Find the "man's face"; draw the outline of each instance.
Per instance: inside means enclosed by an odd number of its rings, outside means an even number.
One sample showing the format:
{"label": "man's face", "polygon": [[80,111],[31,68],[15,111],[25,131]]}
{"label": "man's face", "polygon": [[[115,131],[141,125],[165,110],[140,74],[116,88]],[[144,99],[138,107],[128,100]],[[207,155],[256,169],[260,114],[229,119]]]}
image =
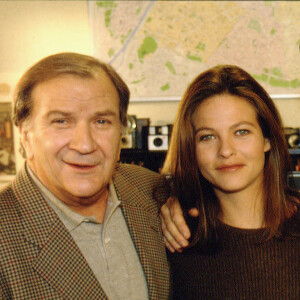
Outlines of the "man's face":
{"label": "man's face", "polygon": [[20,127],[22,142],[26,151],[28,165],[43,184],[62,201],[70,205],[86,204],[97,199],[106,191],[120,153],[121,125],[119,115],[119,96],[116,89],[108,76],[103,72],[95,79],[87,79],[74,75],[62,75],[58,77],[44,82],[36,86],[32,92],[33,110],[30,119]]}

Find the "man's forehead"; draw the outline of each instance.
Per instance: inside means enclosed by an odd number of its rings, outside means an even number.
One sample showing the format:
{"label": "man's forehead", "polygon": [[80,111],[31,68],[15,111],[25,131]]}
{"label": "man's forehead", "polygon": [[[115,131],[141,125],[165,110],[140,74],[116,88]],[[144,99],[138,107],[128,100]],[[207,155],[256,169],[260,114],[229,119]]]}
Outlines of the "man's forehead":
{"label": "man's forehead", "polygon": [[52,78],[48,80],[42,82],[35,86],[32,92],[32,100],[37,100],[40,98],[50,98],[54,101],[65,101],[69,100],[80,101],[92,101],[96,102],[108,98],[117,98],[119,101],[119,96],[117,90],[112,82],[108,76],[107,77],[104,72],[105,77],[99,78],[83,78],[79,76],[73,75],[68,74],[64,76],[60,75],[59,77]]}

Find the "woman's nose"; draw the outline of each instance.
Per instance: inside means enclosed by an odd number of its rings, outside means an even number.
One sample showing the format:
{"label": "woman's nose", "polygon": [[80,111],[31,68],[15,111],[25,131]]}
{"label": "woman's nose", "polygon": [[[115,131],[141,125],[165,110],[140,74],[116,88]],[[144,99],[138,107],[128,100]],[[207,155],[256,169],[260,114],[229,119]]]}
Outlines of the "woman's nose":
{"label": "woman's nose", "polygon": [[220,139],[219,146],[219,150],[218,152],[221,157],[227,158],[236,153],[235,146],[234,147],[234,143],[231,138],[228,138],[224,139]]}

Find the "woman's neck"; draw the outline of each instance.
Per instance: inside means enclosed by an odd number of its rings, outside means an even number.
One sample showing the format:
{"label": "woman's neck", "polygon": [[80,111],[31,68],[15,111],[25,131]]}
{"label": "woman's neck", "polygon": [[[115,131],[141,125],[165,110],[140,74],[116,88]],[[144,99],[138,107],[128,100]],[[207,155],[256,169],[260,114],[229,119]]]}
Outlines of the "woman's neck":
{"label": "woman's neck", "polygon": [[251,229],[255,229],[264,227],[264,204],[262,192],[251,193],[244,191],[233,193],[224,193],[219,191],[215,191],[217,196],[221,207],[221,213],[219,219],[224,223],[234,227],[240,228]]}

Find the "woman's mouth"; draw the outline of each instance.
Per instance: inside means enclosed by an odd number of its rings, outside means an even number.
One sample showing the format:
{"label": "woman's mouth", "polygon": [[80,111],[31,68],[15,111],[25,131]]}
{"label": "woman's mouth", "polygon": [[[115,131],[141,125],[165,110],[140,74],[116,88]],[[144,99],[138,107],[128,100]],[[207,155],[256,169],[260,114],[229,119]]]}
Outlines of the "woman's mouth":
{"label": "woman's mouth", "polygon": [[231,165],[222,165],[218,167],[217,168],[218,171],[225,172],[232,172],[240,169],[245,166],[242,164],[233,164]]}

